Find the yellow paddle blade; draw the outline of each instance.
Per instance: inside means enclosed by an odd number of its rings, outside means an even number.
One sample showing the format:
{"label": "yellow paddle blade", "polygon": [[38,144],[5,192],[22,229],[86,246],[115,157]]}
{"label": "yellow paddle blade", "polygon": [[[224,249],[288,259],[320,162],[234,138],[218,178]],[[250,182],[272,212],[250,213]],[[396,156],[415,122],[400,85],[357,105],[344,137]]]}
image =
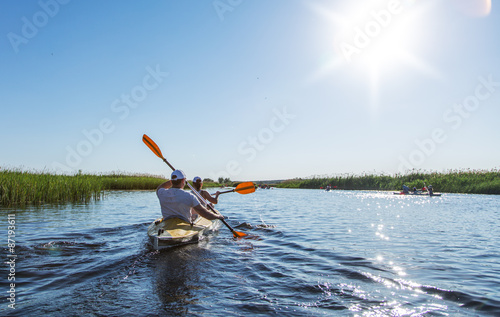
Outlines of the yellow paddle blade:
{"label": "yellow paddle blade", "polygon": [[256,189],[254,183],[252,182],[244,182],[240,184],[233,190],[241,194],[247,194],[255,192]]}
{"label": "yellow paddle blade", "polygon": [[154,153],[159,157],[163,159],[164,159],[160,149],[152,139],[150,138],[145,134],[143,136],[143,141],[152,151]]}

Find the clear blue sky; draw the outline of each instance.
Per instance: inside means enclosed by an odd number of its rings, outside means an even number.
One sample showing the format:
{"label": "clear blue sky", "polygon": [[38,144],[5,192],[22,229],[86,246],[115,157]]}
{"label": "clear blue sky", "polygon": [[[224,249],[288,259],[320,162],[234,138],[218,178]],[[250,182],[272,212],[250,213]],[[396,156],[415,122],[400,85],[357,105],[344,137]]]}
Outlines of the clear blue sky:
{"label": "clear blue sky", "polygon": [[117,171],[136,173],[170,174],[169,168],[142,143],[142,135],[147,134],[157,143],[171,164],[185,171],[188,177],[229,177],[233,180],[279,179],[341,173],[397,173],[411,168],[440,171],[459,168],[490,169],[500,167],[500,11],[495,2],[479,0],[350,1],[280,0],[150,1],[4,0],[0,12],[0,62],[1,68],[0,167],[73,173],[78,170],[94,173]]}

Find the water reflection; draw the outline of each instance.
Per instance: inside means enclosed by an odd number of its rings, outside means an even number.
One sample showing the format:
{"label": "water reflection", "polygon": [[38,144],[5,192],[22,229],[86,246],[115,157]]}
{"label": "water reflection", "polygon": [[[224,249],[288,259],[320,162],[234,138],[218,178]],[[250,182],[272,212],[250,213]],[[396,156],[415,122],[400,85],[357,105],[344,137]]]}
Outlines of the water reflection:
{"label": "water reflection", "polygon": [[152,276],[153,287],[166,312],[170,315],[184,315],[188,313],[188,307],[198,302],[197,295],[205,286],[203,274],[205,273],[212,256],[209,250],[202,248],[198,245],[186,245],[166,250],[159,252],[153,261],[153,278]]}

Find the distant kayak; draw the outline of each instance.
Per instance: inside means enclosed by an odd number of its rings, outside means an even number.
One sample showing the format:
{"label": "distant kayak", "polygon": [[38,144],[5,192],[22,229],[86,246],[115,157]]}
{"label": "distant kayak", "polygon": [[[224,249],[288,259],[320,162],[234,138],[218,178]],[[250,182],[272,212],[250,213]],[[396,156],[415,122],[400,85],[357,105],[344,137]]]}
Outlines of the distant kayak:
{"label": "distant kayak", "polygon": [[424,196],[441,196],[441,193],[437,193],[429,194],[429,192],[415,192],[417,193],[411,192],[407,193],[401,192],[395,192],[392,194],[399,195],[407,195]]}
{"label": "distant kayak", "polygon": [[172,218],[165,220],[161,218],[154,221],[148,228],[148,234],[151,244],[155,250],[158,250],[174,246],[198,242],[207,232],[218,227],[219,221],[217,220],[209,220],[199,216],[193,225],[192,225],[184,220],[177,218]]}

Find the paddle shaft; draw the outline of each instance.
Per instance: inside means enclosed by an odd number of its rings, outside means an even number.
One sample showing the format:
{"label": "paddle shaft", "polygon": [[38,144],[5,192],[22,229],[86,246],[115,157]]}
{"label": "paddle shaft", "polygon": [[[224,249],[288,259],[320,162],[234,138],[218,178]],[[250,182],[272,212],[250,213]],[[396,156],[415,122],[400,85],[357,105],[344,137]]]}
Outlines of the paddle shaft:
{"label": "paddle shaft", "polygon": [[236,191],[233,189],[231,190],[220,192],[219,193],[219,194],[223,194],[232,192]]}
{"label": "paddle shaft", "polygon": [[[208,203],[204,197],[202,197],[200,193],[192,187],[190,183],[186,181],[186,183],[188,186],[192,191],[200,200],[200,201],[204,202],[208,209],[209,208],[213,213],[217,214],[217,213],[212,206]],[[235,230],[224,220],[226,219],[220,219],[231,231],[234,234],[232,235],[238,236],[235,234]],[[163,160],[174,172],[175,170],[175,169],[164,157]]]}
{"label": "paddle shaft", "polygon": [[247,186],[249,187],[236,188],[231,190],[220,192],[219,193],[219,194],[223,194],[233,192],[237,191],[235,192],[237,192],[249,189],[256,188],[253,186]]}
{"label": "paddle shaft", "polygon": [[[204,202],[208,209],[209,208],[213,213],[217,214],[217,213],[213,207],[206,201],[204,197],[202,197],[200,193],[196,190],[187,182],[186,182],[188,186],[202,202]],[[223,219],[219,219],[230,229],[234,236],[239,236],[235,233],[237,232],[226,222],[224,218]],[[170,163],[169,166],[171,166]]]}
{"label": "paddle shaft", "polygon": [[[196,190],[187,182],[186,182],[189,187],[201,201],[203,201],[208,208],[213,212],[217,214],[217,213],[213,207],[206,201],[204,197],[202,197],[200,193]],[[220,219],[231,231],[236,238],[238,235],[234,229],[226,222],[224,218],[222,219]]]}

